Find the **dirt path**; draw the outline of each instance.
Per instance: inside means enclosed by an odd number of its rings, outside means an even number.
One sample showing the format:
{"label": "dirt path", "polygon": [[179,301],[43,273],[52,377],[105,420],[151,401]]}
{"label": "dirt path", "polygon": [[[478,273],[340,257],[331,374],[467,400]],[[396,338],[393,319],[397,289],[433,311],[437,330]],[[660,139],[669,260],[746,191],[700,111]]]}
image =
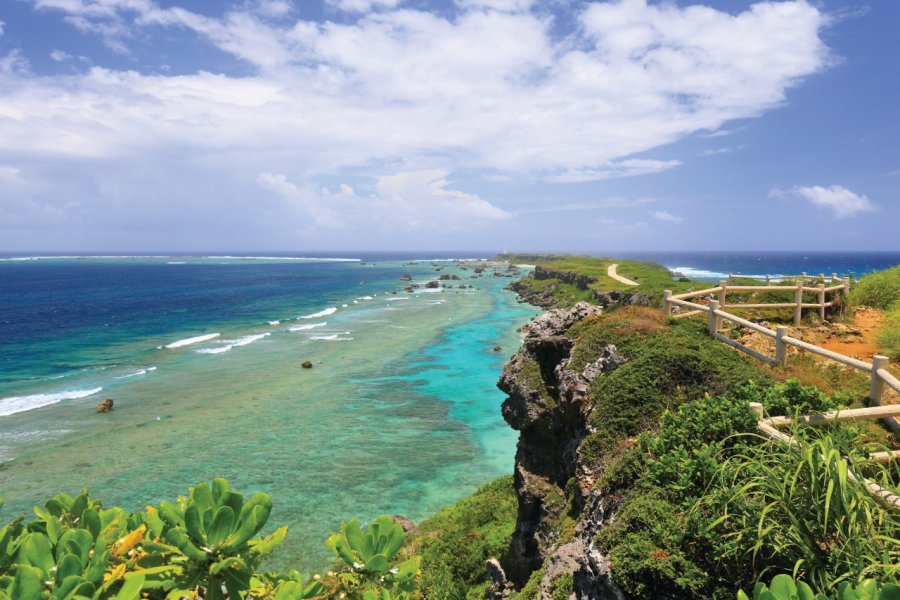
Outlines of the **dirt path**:
{"label": "dirt path", "polygon": [[871,362],[873,355],[878,354],[878,348],[875,342],[876,333],[884,321],[884,315],[878,310],[862,306],[856,309],[852,325],[846,328],[846,332],[841,332],[839,327],[835,327],[838,333],[816,343],[821,347],[866,361]]}
{"label": "dirt path", "polygon": [[636,286],[640,284],[637,282],[617,274],[617,264],[609,265],[607,273],[609,277],[621,283],[631,286]]}

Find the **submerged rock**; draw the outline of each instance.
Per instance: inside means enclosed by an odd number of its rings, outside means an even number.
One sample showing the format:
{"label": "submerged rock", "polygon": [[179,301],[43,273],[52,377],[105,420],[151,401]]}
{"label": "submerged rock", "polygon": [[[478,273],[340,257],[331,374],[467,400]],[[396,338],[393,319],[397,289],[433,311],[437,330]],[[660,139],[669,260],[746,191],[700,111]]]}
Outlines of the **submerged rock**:
{"label": "submerged rock", "polygon": [[304,361],[301,364],[302,367],[308,369],[312,368],[313,366],[312,362],[308,360]]}
{"label": "submerged rock", "polygon": [[112,398],[107,398],[97,405],[97,409],[96,409],[98,413],[103,413],[110,412],[113,408],[114,402]]}

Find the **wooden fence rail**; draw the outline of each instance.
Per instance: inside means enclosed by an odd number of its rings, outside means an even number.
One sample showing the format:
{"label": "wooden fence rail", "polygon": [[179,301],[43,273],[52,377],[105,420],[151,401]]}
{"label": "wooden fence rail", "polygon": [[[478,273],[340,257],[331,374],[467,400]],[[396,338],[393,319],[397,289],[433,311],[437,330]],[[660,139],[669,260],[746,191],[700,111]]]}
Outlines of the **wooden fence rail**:
{"label": "wooden fence rail", "polygon": [[[840,284],[828,287],[821,283],[815,287],[805,286],[803,278],[794,285],[769,285],[763,286],[741,285],[731,285],[731,278],[720,281],[718,286],[675,295],[670,291],[665,291],[664,308],[667,314],[672,315],[672,307],[677,306],[698,310],[696,303],[688,303],[689,300],[702,297],[715,297],[721,309],[772,309],[793,308],[794,325],[800,325],[803,309],[818,309],[820,320],[826,320],[826,309],[838,305],[837,294],[849,298],[850,282],[849,278],[844,278]],[[735,293],[772,292],[787,292],[793,295],[793,300],[789,302],[741,303],[727,303],[728,292]],[[816,302],[804,302],[804,293],[816,294]],[[832,296],[830,300],[825,300],[828,295]],[[680,314],[674,316],[681,317],[688,316]],[[699,314],[693,311],[692,315]]]}
{"label": "wooden fence rail", "polygon": [[[825,307],[833,305],[836,301],[825,302],[825,294],[840,292],[849,296],[849,279],[844,279],[842,284],[828,288],[820,285],[815,288],[804,287],[802,279],[796,286],[729,286],[729,281],[721,281],[717,287],[676,295],[667,289],[664,293],[663,309],[668,316],[683,317],[706,314],[709,334],[724,343],[759,360],[772,364],[785,363],[787,356],[787,347],[792,346],[870,374],[870,396],[872,407],[798,416],[795,420],[789,417],[764,417],[762,405],[755,403],[750,404],[759,417],[758,429],[769,437],[792,446],[796,444],[794,438],[778,430],[795,422],[812,425],[864,419],[880,419],[894,432],[900,434],[900,405],[880,406],[887,387],[900,393],[900,381],[887,370],[888,357],[875,355],[871,364],[809,343],[787,335],[788,327],[780,325],[774,330],[727,312],[723,308],[794,308],[794,324],[800,324],[802,308],[819,307],[821,319],[825,318]],[[740,343],[721,333],[723,321],[728,321],[775,340],[775,356],[771,357]],[[728,290],[735,291],[794,291],[794,303],[750,304],[725,304]],[[848,478],[863,485],[880,504],[893,511],[900,512],[900,495],[871,481],[848,472]],[[900,451],[873,453],[870,458],[880,463],[900,458]],[[803,292],[817,291],[819,304],[803,303]],[[688,300],[716,294],[716,299],[709,299],[705,306]],[[690,309],[673,316],[673,307]]]}
{"label": "wooden fence rail", "polygon": [[[803,422],[810,425],[817,425],[839,421],[877,418],[883,414],[900,414],[900,406],[888,406],[882,407],[829,412],[819,415],[804,415],[797,418],[797,422]],[[787,417],[778,417],[764,418],[762,405],[758,403],[751,403],[751,407],[759,416],[758,429],[772,439],[785,443],[790,446],[795,446],[796,442],[793,437],[778,430],[777,427],[790,425],[794,420]],[[848,470],[847,476],[851,481],[862,484],[870,495],[880,504],[891,511],[900,512],[900,495],[873,482],[863,477],[858,477]],[[900,451],[871,453],[869,459],[879,463],[884,463],[900,457]]]}

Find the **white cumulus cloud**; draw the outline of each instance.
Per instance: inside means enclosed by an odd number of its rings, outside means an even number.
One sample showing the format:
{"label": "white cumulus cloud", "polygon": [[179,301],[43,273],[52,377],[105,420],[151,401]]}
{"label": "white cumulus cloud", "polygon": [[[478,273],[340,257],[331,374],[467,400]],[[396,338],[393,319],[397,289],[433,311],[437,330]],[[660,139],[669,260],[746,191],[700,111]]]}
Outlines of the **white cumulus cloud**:
{"label": "white cumulus cloud", "polygon": [[663,210],[655,210],[650,213],[653,218],[660,221],[675,223],[680,223],[684,220],[683,217],[677,216],[667,211]]}
{"label": "white cumulus cloud", "polygon": [[878,208],[867,196],[855,193],[848,189],[838,185],[828,187],[816,186],[797,186],[788,191],[774,190],[771,195],[775,197],[789,195],[805,199],[817,207],[831,210],[836,218],[844,218],[856,216],[861,213],[874,211]]}

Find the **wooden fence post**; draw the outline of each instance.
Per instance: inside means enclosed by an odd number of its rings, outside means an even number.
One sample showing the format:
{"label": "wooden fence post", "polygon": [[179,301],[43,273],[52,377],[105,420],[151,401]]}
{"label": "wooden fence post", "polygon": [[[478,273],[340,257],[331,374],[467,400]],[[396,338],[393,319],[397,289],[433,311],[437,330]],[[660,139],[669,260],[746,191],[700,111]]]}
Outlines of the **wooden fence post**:
{"label": "wooden fence post", "polygon": [[766,274],[765,278],[766,284],[766,286],[770,286],[771,284],[771,279],[769,274]]}
{"label": "wooden fence post", "polygon": [[764,411],[763,406],[761,403],[754,402],[750,402],[749,404],[752,411],[757,414],[758,418],[762,419],[764,415]]}
{"label": "wooden fence post", "polygon": [[886,369],[889,362],[889,357],[881,355],[875,355],[872,362],[873,368],[871,373],[870,392],[870,396],[873,405],[880,405],[884,392],[884,382],[877,372],[880,369]]}
{"label": "wooden fence post", "polygon": [[723,311],[725,306],[726,301],[726,297],[728,282],[725,280],[720,280],[719,285],[722,289],[719,290],[718,295],[718,299],[719,305]]}
{"label": "wooden fence post", "polygon": [[817,286],[818,290],[818,294],[819,312],[820,320],[825,321],[825,297],[824,284],[820,284]]}
{"label": "wooden fence post", "polygon": [[801,275],[801,279],[805,284],[805,281],[807,277],[807,272],[802,272]]}
{"label": "wooden fence post", "polygon": [[669,301],[669,300],[672,295],[672,290],[664,290],[664,296],[663,305],[664,313],[668,316],[672,314],[672,306]]}
{"label": "wooden fence post", "polygon": [[733,282],[733,273],[729,273],[727,282],[730,286]]}
{"label": "wooden fence post", "polygon": [[825,275],[824,273],[820,273],[819,276],[820,281],[824,284],[825,279]]}
{"label": "wooden fence post", "polygon": [[795,326],[799,326],[801,322],[802,312],[803,288],[803,280],[798,282],[795,294],[795,305],[794,309],[793,322]]}
{"label": "wooden fence post", "polygon": [[843,279],[843,283],[844,289],[843,291],[847,300],[849,301],[850,287],[850,277],[844,277]]}
{"label": "wooden fence post", "polygon": [[715,311],[719,309],[719,302],[716,300],[712,300],[709,302],[708,323],[708,331],[710,335],[714,335],[718,330],[718,321],[719,317],[715,315]]}
{"label": "wooden fence post", "polygon": [[786,360],[786,345],[783,341],[783,338],[788,334],[788,328],[785,326],[777,326],[775,338],[775,358],[778,363],[785,364]]}
{"label": "wooden fence post", "polygon": [[831,283],[833,283],[838,280],[838,276],[837,273],[832,273],[831,276]]}

